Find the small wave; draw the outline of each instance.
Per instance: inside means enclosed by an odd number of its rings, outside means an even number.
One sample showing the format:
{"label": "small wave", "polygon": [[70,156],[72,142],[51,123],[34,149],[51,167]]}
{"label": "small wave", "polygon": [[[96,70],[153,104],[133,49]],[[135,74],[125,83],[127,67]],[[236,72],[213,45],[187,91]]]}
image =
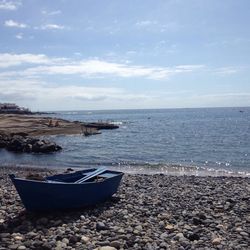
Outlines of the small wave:
{"label": "small wave", "polygon": [[76,111],[69,111],[67,112],[60,113],[58,114],[69,115],[75,115],[79,113]]}
{"label": "small wave", "polygon": [[136,166],[134,163],[134,165],[120,166],[120,169],[130,173],[139,174],[162,174],[180,176],[186,175],[205,176],[243,176],[247,177],[250,176],[250,172],[244,171],[234,171],[223,169],[218,169],[203,167],[197,166],[193,166],[171,165],[160,165],[162,164],[153,165],[147,164],[149,165],[140,165]]}
{"label": "small wave", "polygon": [[145,163],[129,162],[124,161],[120,162],[101,162],[103,163],[87,162],[80,165],[82,166],[72,165],[69,167],[82,168],[105,166],[111,169],[115,170],[119,170],[127,173],[136,174],[161,174],[178,176],[182,176],[186,175],[191,176],[191,175],[198,176],[225,176],[246,177],[250,177],[250,172],[246,171],[240,171],[224,169],[219,169],[203,166],[191,166],[179,164],[161,164],[157,163],[155,164],[149,163]]}
{"label": "small wave", "polygon": [[111,123],[109,124],[118,125],[122,125],[124,123],[121,121],[113,121],[108,123]]}

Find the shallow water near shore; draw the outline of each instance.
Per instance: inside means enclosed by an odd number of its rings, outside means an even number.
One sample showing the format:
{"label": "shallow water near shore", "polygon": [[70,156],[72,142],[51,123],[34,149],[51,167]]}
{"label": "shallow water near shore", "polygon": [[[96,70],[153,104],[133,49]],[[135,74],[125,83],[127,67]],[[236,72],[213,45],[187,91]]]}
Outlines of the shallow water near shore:
{"label": "shallow water near shore", "polygon": [[124,110],[102,111],[87,111],[57,112],[51,116],[72,120],[86,121],[111,120],[121,127],[116,130],[103,130],[101,135],[86,137],[80,135],[64,136],[55,136],[49,137],[63,147],[63,152],[45,155],[39,154],[15,154],[0,149],[0,165],[37,165],[47,167],[73,167],[78,168],[104,165],[117,169],[135,173],[162,173],[180,175],[186,174],[205,175],[250,175],[250,108],[204,108],[202,109],[176,109],[154,110]]}

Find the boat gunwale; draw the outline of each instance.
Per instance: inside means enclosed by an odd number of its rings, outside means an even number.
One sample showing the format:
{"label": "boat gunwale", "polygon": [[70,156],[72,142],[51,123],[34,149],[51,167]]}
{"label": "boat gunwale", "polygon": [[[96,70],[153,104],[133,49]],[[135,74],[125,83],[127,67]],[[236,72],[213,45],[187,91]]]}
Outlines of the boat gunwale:
{"label": "boat gunwale", "polygon": [[[16,180],[17,180],[25,182],[30,182],[44,184],[48,185],[52,184],[52,185],[56,184],[63,185],[82,185],[93,184],[102,183],[111,179],[115,178],[115,177],[124,175],[124,173],[119,171],[108,170],[106,170],[111,172],[118,173],[115,175],[110,177],[104,178],[99,181],[95,182],[91,181],[87,181],[82,183],[69,182],[57,181],[52,181],[54,180],[49,181],[45,179],[46,180],[38,180],[28,179],[20,177],[16,177],[13,173],[13,175],[9,175],[10,179],[15,181]],[[66,174],[57,174],[60,175],[68,175]]]}

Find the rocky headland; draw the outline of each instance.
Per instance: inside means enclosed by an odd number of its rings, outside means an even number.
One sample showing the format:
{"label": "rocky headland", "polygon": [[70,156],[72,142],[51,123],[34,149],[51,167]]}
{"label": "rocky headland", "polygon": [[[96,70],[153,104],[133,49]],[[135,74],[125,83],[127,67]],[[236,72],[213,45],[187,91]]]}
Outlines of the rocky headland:
{"label": "rocky headland", "polygon": [[40,136],[44,137],[44,136],[60,134],[74,134],[81,133],[81,129],[80,125],[73,122],[70,122],[65,120],[39,116],[18,114],[0,114],[0,148],[4,148],[9,151],[23,153],[49,153],[58,151],[63,148],[50,140],[46,139],[40,139]]}
{"label": "rocky headland", "polygon": [[113,198],[92,208],[84,208],[76,211],[60,212],[52,214],[31,214],[26,212],[14,187],[7,175],[13,173],[20,176],[24,176],[31,172],[45,175],[54,173],[56,170],[41,169],[37,168],[33,169],[13,167],[0,167],[0,199],[1,203],[0,210],[0,249],[87,249],[91,250],[140,249],[176,249],[180,250],[191,249],[249,249],[250,243],[249,231],[250,219],[250,178],[236,177],[209,177],[152,175],[125,175],[118,192]]}
{"label": "rocky headland", "polygon": [[[82,134],[82,124],[77,121],[73,122],[62,119],[55,118],[36,115],[29,115],[7,114],[0,114],[0,133],[7,133],[18,134],[22,133],[31,136],[36,136],[57,135],[61,134],[65,135],[78,134]],[[93,128],[93,134],[95,131]]]}
{"label": "rocky headland", "polygon": [[77,121],[71,121],[50,117],[46,117],[38,115],[9,114],[0,114],[0,148],[4,148],[10,151],[30,153],[30,152],[39,153],[44,153],[53,152],[61,150],[61,147],[55,143],[47,139],[38,139],[41,137],[53,135],[67,135],[78,134],[83,136],[87,136],[91,135],[100,134],[99,129],[113,129],[119,127],[112,124],[102,123],[84,123]]}

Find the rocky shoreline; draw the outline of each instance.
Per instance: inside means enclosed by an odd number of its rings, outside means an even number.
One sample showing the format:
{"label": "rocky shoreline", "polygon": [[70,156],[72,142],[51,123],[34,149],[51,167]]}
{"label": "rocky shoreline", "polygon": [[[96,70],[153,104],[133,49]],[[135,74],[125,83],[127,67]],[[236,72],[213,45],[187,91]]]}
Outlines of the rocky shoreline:
{"label": "rocky shoreline", "polygon": [[63,148],[54,142],[52,142],[48,140],[40,139],[33,137],[31,137],[24,133],[16,134],[12,134],[0,133],[0,149],[4,148],[9,151],[19,153],[50,153],[59,151]]}
{"label": "rocky shoreline", "polygon": [[37,115],[29,115],[7,114],[0,114],[0,133],[8,133],[18,134],[22,133],[31,136],[37,136],[60,135],[75,135],[73,134],[86,135],[84,134],[91,135],[100,134],[100,130],[105,129],[116,129],[120,127],[111,123],[103,122],[89,122],[91,123],[76,121],[71,121],[54,117],[48,117]]}
{"label": "rocky shoreline", "polygon": [[87,136],[101,134],[100,130],[105,129],[115,129],[119,128],[119,126],[112,124],[102,122],[92,123],[85,123],[77,121],[70,121],[54,117],[47,117],[32,115],[23,115],[13,113],[15,114],[0,114],[0,149],[4,148],[10,151],[22,153],[49,153],[59,151],[63,148],[48,139],[47,140],[37,138],[41,136],[60,135],[70,135],[77,134],[80,136]]}
{"label": "rocky shoreline", "polygon": [[205,177],[183,176],[179,177],[162,175],[125,175],[123,181],[117,194],[112,199],[95,207],[53,214],[30,214],[26,212],[8,176],[11,173],[24,176],[31,172],[33,173],[52,174],[55,170],[35,168],[35,169],[15,167],[0,167],[0,182],[1,186],[0,197],[1,204],[0,209],[0,249],[99,249],[103,250],[128,249],[249,249],[250,243],[249,231],[250,219],[249,209],[250,189],[250,178],[234,177]]}

